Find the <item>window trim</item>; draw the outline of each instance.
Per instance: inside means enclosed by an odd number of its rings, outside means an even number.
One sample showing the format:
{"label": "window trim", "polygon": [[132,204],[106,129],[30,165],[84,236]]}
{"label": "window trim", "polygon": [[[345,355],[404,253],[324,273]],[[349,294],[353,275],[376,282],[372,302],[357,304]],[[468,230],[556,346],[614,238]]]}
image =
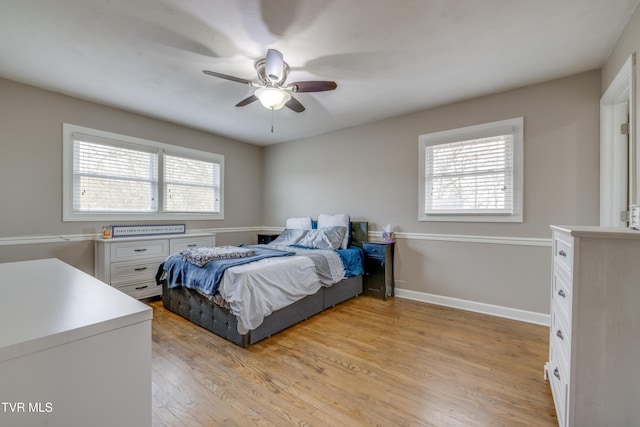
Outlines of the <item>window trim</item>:
{"label": "window trim", "polygon": [[[523,149],[524,118],[520,117],[460,128],[425,134],[419,136],[419,196],[418,221],[467,222],[523,222]],[[490,137],[513,132],[513,214],[463,213],[429,214],[425,213],[426,199],[425,195],[426,181],[426,147],[443,144]]]}
{"label": "window trim", "polygon": [[[219,154],[166,144],[154,141],[70,124],[63,122],[63,178],[62,182],[63,222],[84,221],[112,221],[169,220],[224,220],[224,156]],[[157,151],[159,155],[158,174],[158,212],[152,213],[110,213],[74,212],[73,205],[73,193],[74,177],[73,173],[74,139],[74,134],[83,134],[95,140],[105,140],[116,144],[129,146],[134,145],[146,151]],[[179,156],[218,163],[220,167],[220,213],[199,213],[195,212],[183,213],[164,212],[164,181],[162,157],[164,153]]]}

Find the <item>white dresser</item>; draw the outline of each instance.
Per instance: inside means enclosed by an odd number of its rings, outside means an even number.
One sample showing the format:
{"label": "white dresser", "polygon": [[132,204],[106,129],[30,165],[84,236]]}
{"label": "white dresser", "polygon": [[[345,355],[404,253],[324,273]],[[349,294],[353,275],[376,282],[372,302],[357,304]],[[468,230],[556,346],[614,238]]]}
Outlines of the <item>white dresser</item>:
{"label": "white dresser", "polygon": [[552,226],[553,240],[550,342],[549,360],[545,366],[545,374],[549,379],[560,426],[631,426],[640,423],[640,232],[622,228]]}
{"label": "white dresser", "polygon": [[62,426],[66,427],[103,426],[151,426],[152,418],[151,398],[152,394],[151,371],[151,330],[152,308],[114,289],[91,276],[56,259],[0,263],[0,398],[0,426]]}
{"label": "white dresser", "polygon": [[178,253],[186,248],[205,247],[215,246],[215,235],[208,233],[192,233],[169,236],[154,236],[99,239],[95,240],[95,277],[131,296],[138,299],[161,295],[163,289],[156,284],[155,278],[159,265],[171,254]]}

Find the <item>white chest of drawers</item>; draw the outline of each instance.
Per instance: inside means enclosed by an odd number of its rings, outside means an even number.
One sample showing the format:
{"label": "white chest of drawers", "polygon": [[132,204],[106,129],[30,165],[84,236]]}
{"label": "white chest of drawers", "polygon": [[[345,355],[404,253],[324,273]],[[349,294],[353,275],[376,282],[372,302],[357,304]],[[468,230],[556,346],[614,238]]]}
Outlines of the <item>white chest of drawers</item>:
{"label": "white chest of drawers", "polygon": [[55,259],[0,263],[0,291],[3,296],[0,300],[0,395],[6,409],[0,410],[0,426],[152,426],[152,380],[151,375],[152,357],[151,338],[152,308],[126,296],[87,274]]}
{"label": "white chest of drawers", "polygon": [[210,247],[215,245],[215,235],[207,233],[194,233],[174,236],[153,236],[106,239],[96,239],[95,244],[95,277],[133,297],[138,299],[161,295],[162,291],[161,287],[156,285],[155,278],[159,265],[171,254],[179,253],[183,249],[195,247]]}
{"label": "white chest of drawers", "polygon": [[553,236],[550,343],[549,360],[545,366],[545,373],[549,379],[560,426],[623,426],[636,425],[640,417],[640,320],[640,232],[617,228],[552,226]]}

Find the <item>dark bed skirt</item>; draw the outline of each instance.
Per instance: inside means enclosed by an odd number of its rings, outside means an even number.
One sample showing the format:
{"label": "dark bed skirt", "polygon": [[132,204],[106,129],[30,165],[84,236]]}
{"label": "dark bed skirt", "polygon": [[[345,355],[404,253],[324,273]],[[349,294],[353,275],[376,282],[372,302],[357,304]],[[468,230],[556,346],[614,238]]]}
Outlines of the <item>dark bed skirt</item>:
{"label": "dark bed skirt", "polygon": [[163,304],[166,309],[238,345],[246,348],[255,343],[308,318],[326,309],[362,293],[362,276],[355,276],[344,280],[330,287],[322,287],[319,291],[273,313],[265,318],[263,323],[257,328],[244,335],[240,335],[237,330],[237,318],[227,310],[214,303],[197,292],[183,287],[168,289],[166,281],[162,282],[163,292]]}

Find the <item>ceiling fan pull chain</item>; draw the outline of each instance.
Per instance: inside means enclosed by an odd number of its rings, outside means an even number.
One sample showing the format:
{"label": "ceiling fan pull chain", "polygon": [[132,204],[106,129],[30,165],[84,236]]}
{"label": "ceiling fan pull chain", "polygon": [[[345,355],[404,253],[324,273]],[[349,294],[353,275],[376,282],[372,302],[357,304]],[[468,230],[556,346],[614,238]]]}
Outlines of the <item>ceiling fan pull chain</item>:
{"label": "ceiling fan pull chain", "polygon": [[274,133],[274,109],[271,109],[271,133]]}

